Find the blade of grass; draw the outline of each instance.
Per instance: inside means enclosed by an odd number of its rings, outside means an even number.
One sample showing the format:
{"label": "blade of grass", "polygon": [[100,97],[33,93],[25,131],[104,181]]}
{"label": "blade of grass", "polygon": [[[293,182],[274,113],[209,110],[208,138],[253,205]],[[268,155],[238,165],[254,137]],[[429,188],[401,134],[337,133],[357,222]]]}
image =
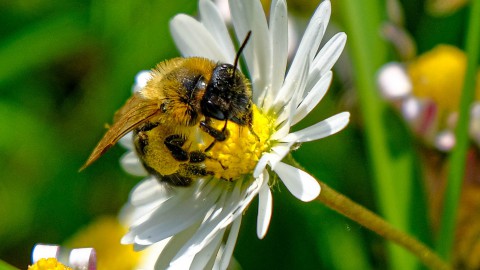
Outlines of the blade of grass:
{"label": "blade of grass", "polygon": [[18,268],[12,266],[1,260],[0,261],[0,270],[18,270]]}
{"label": "blade of grass", "polygon": [[454,238],[457,213],[465,169],[466,154],[469,146],[469,136],[468,132],[469,126],[469,120],[471,104],[475,96],[475,76],[478,63],[480,46],[480,17],[477,15],[480,14],[480,0],[473,0],[471,6],[466,40],[467,66],[463,90],[460,103],[459,118],[456,130],[456,145],[449,159],[450,166],[441,223],[436,248],[440,255],[449,260]]}
{"label": "blade of grass", "polygon": [[[366,146],[369,157],[369,165],[372,172],[374,189],[376,193],[376,199],[380,212],[386,219],[397,227],[408,232],[423,230],[418,228],[428,223],[422,221],[416,224],[412,221],[426,218],[418,215],[409,210],[416,208],[423,207],[413,196],[418,192],[411,192],[419,189],[415,185],[414,173],[417,172],[414,156],[408,136],[404,131],[394,134],[390,132],[395,124],[386,105],[379,97],[375,82],[376,72],[381,65],[387,62],[386,53],[386,45],[379,35],[382,22],[382,4],[375,0],[362,1],[348,0],[341,0],[339,5],[345,25],[349,39],[348,45],[350,49],[356,81],[356,87],[359,96],[360,108],[364,122]],[[393,269],[413,269],[419,265],[412,256],[397,246],[388,244],[389,263]],[[392,143],[392,134],[395,138]],[[402,145],[394,145],[398,142]],[[415,215],[415,219],[409,217]]]}

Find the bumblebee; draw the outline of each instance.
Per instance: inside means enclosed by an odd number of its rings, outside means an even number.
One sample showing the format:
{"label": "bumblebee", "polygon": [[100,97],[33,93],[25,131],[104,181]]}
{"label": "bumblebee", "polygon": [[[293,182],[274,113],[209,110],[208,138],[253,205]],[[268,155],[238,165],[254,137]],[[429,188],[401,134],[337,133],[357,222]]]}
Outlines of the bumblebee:
{"label": "bumblebee", "polygon": [[[209,158],[208,153],[216,143],[224,141],[228,135],[227,125],[229,121],[251,129],[252,123],[252,91],[248,79],[237,69],[238,59],[249,38],[250,32],[238,51],[234,64],[216,63],[210,60],[198,57],[184,58],[176,58],[160,63],[151,72],[152,76],[145,87],[128,99],[125,105],[116,112],[113,123],[80,170],[84,169],[98,159],[122,137],[132,130],[135,149],[146,170],[160,180],[178,186],[188,186],[195,177],[213,175],[204,165],[204,161]],[[219,128],[213,122],[224,121],[223,127]],[[202,150],[197,146],[199,142],[205,146]]]}

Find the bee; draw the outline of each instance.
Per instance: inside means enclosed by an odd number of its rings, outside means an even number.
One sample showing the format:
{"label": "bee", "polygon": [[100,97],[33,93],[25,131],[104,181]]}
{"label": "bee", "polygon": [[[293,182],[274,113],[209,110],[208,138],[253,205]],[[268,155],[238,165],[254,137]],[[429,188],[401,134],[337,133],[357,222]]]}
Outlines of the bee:
{"label": "bee", "polygon": [[[171,59],[160,63],[151,72],[151,78],[143,89],[133,94],[115,114],[113,124],[102,138],[80,170],[84,169],[93,163],[109,149],[117,143],[120,138],[132,131],[135,149],[145,169],[160,180],[177,186],[189,186],[195,177],[213,175],[202,163],[209,157],[207,153],[218,142],[224,141],[228,135],[227,125],[229,121],[251,129],[252,123],[252,91],[249,81],[237,68],[239,58],[249,39],[251,32],[249,32],[239,49],[235,58],[234,64],[218,63],[205,58],[196,57]],[[199,149],[194,146],[198,138],[211,137],[211,142],[203,149]],[[211,124],[215,121],[224,121],[223,128],[217,128]]]}

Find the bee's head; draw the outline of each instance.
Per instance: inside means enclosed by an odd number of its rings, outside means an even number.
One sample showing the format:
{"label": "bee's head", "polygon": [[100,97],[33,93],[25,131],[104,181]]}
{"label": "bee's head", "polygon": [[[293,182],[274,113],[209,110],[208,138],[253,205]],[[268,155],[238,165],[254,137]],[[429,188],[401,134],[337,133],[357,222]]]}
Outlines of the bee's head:
{"label": "bee's head", "polygon": [[235,72],[235,67],[230,64],[218,64],[213,71],[212,76],[205,93],[201,101],[201,108],[202,112],[205,116],[220,120],[230,120],[241,125],[244,124],[244,120],[251,110],[251,90],[248,81],[241,72]]}
{"label": "bee's head", "polygon": [[240,47],[235,58],[234,65],[222,63],[216,65],[212,73],[212,76],[208,85],[205,93],[201,101],[201,110],[205,116],[220,120],[229,120],[241,125],[246,125],[251,111],[251,90],[249,82],[241,72],[237,71],[237,67],[239,58],[251,35],[251,31],[249,31],[244,41]]}

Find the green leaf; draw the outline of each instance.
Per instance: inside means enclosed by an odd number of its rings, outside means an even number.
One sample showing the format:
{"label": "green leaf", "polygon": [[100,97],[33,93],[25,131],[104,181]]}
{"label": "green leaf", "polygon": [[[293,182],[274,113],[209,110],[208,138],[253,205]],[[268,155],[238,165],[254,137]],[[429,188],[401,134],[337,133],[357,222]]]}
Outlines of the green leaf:
{"label": "green leaf", "polygon": [[86,35],[87,29],[85,21],[81,14],[72,12],[45,19],[27,27],[21,31],[15,33],[2,40],[0,44],[0,58],[2,62],[0,66],[0,85],[7,81],[15,79],[24,79],[30,70],[34,69],[61,57],[77,51],[86,44]]}

